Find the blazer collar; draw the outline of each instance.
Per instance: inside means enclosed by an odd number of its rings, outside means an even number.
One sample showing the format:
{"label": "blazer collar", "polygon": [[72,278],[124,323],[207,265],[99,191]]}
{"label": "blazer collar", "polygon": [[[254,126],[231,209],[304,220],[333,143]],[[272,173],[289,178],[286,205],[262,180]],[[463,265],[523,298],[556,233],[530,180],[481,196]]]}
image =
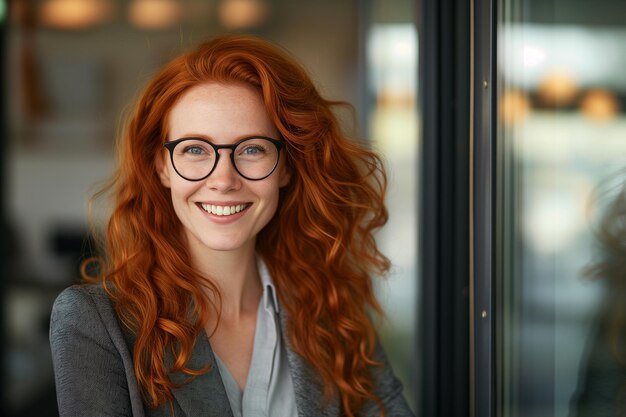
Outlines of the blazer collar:
{"label": "blazer collar", "polygon": [[174,397],[186,417],[233,417],[230,405],[213,352],[210,345],[206,334],[203,330],[197,338],[187,366],[190,369],[201,369],[209,364],[211,368],[208,372],[198,376],[186,384],[182,383],[188,380],[188,375],[181,372],[170,373],[170,378],[175,384],[184,384],[180,388],[172,390]]}
{"label": "blazer collar", "polygon": [[281,333],[283,336],[283,344],[287,349],[287,356],[294,388],[296,403],[299,415],[304,416],[312,415],[326,417],[336,417],[340,415],[339,402],[337,397],[332,398],[330,401],[324,402],[324,393],[323,382],[319,376],[307,362],[298,354],[294,352],[287,337],[287,318],[282,309],[280,313]]}
{"label": "blazer collar", "polygon": [[[177,389],[173,390],[173,394],[177,403],[187,417],[233,417],[228,399],[214,355],[205,332],[201,332],[197,339],[187,366],[191,369],[200,369],[209,363],[211,368],[208,372],[199,376]],[[299,415],[304,416],[312,415],[324,417],[336,417],[340,415],[338,398],[334,398],[328,402],[324,402],[323,382],[316,372],[296,353],[292,350],[287,339],[283,335],[283,343],[287,350],[287,356],[293,383],[296,403]],[[174,383],[181,384],[187,380],[188,376],[181,372],[169,374]],[[287,320],[281,309],[280,317],[281,334],[286,336]]]}
{"label": "blazer collar", "polygon": [[[181,372],[168,374],[175,384],[183,384],[180,388],[173,390],[173,396],[186,417],[233,417],[226,391],[211,347],[206,332],[202,331],[196,339],[187,368],[192,369],[201,369],[210,364],[210,371],[198,376],[186,384],[182,383],[188,380],[188,375]],[[323,383],[319,376],[303,358],[292,350],[287,336],[287,318],[283,308],[279,310],[280,325],[283,345],[286,349],[288,362],[293,383],[296,403],[299,415],[304,416],[338,417],[341,413],[337,396],[327,403],[324,402]],[[125,327],[121,326],[128,346],[132,353],[136,339],[136,335]],[[166,356],[170,364],[172,359],[169,351]],[[164,407],[169,410],[169,405],[165,403]]]}
{"label": "blazer collar", "polygon": [[[174,402],[184,413],[182,417],[233,417],[229,402],[214,355],[206,334],[203,330],[196,340],[187,367],[196,370],[210,365],[209,371],[196,377],[188,383],[183,383],[189,380],[189,376],[182,372],[170,373],[168,374],[172,382],[181,385],[178,389],[173,389]],[[136,335],[123,326],[123,334],[131,353],[136,341]],[[162,415],[171,415],[170,404],[166,403],[159,408],[163,408]],[[170,364],[174,361],[171,352],[166,352],[166,362]],[[161,415],[158,410],[156,415]]]}

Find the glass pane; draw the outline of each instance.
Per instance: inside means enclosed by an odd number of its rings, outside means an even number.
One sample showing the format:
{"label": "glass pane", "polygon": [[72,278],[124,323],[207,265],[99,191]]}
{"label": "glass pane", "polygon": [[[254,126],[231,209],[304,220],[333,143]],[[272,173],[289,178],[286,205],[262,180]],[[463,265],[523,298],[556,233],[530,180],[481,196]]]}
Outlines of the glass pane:
{"label": "glass pane", "polygon": [[[497,327],[498,416],[624,416],[626,395],[626,363],[620,353],[619,336],[624,330],[622,309],[626,306],[626,297],[613,297],[622,286],[616,275],[626,276],[624,264],[609,268],[597,268],[608,255],[607,249],[601,246],[597,232],[602,223],[613,219],[606,208],[613,207],[621,191],[623,204],[623,169],[626,165],[626,117],[623,110],[626,91],[626,21],[614,17],[626,13],[626,4],[619,2],[501,0],[498,4],[498,46],[497,215],[497,301],[499,312]],[[624,226],[616,243],[622,244],[623,259]]]}

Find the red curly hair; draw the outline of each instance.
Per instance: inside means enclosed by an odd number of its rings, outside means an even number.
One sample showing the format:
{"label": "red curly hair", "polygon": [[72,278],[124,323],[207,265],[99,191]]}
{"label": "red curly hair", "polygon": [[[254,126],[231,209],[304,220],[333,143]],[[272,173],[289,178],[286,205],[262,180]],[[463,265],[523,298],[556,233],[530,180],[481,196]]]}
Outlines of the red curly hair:
{"label": "red curly hair", "polygon": [[[104,284],[124,325],[135,333],[134,362],[136,377],[148,405],[156,407],[173,399],[172,390],[176,386],[168,377],[168,372],[184,372],[192,378],[210,370],[187,368],[194,343],[211,314],[220,312],[205,296],[202,288],[209,288],[219,298],[217,287],[192,268],[181,233],[181,224],[174,211],[168,189],[159,182],[155,161],[162,156],[168,114],[181,95],[192,87],[205,82],[245,83],[258,91],[274,124],[284,140],[286,165],[291,174],[290,184],[280,190],[280,203],[272,221],[258,234],[256,251],[262,256],[275,282],[279,298],[288,318],[287,335],[291,348],[315,369],[323,381],[327,398],[338,395],[346,416],[354,416],[367,399],[380,403],[374,392],[371,367],[379,364],[373,358],[377,336],[367,312],[383,313],[375,298],[370,275],[383,275],[389,268],[389,261],[377,248],[373,233],[386,223],[388,215],[384,203],[386,177],[379,156],[350,140],[342,133],[332,108],[340,103],[322,98],[306,73],[289,55],[260,39],[242,36],[227,36],[211,40],[166,65],[146,88],[121,139],[119,167],[110,183],[102,192],[111,192],[114,199],[112,212],[105,235],[103,269],[96,279]],[[169,368],[165,358],[167,352],[174,352],[174,362]]]}

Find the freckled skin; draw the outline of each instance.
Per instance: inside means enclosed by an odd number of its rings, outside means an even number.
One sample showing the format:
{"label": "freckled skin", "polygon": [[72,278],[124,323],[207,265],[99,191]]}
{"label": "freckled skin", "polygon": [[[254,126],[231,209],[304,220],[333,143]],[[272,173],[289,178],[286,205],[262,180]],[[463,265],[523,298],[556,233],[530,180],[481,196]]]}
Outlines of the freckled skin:
{"label": "freckled skin", "polygon": [[[284,155],[280,155],[280,164],[268,178],[258,181],[250,181],[240,176],[233,167],[229,155],[230,150],[220,150],[221,155],[218,165],[210,176],[204,180],[195,182],[185,180],[176,173],[168,157],[157,158],[157,167],[162,184],[170,189],[174,209],[183,226],[190,250],[194,253],[205,253],[209,251],[238,251],[248,254],[254,248],[256,236],[274,215],[278,204],[279,189],[288,183],[289,177],[284,166]],[[184,94],[171,110],[168,121],[168,141],[190,136],[206,138],[215,144],[232,144],[245,137],[256,135],[266,136],[278,139],[279,135],[268,116],[260,95],[252,88],[243,84],[229,84],[207,83],[193,87]],[[211,220],[198,204],[209,202],[234,202],[251,203],[250,207],[234,222],[221,224]]]}

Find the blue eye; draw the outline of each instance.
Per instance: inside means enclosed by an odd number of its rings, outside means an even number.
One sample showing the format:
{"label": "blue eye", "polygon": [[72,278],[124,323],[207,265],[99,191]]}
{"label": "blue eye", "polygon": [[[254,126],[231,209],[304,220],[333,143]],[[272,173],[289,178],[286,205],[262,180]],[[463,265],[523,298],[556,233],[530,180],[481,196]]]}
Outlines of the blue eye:
{"label": "blue eye", "polygon": [[266,149],[263,147],[259,145],[250,145],[245,148],[242,152],[242,154],[253,156],[256,155],[260,155],[266,153]]}
{"label": "blue eye", "polygon": [[195,155],[199,155],[203,153],[203,149],[201,147],[195,146],[189,146],[185,148],[183,152]]}

